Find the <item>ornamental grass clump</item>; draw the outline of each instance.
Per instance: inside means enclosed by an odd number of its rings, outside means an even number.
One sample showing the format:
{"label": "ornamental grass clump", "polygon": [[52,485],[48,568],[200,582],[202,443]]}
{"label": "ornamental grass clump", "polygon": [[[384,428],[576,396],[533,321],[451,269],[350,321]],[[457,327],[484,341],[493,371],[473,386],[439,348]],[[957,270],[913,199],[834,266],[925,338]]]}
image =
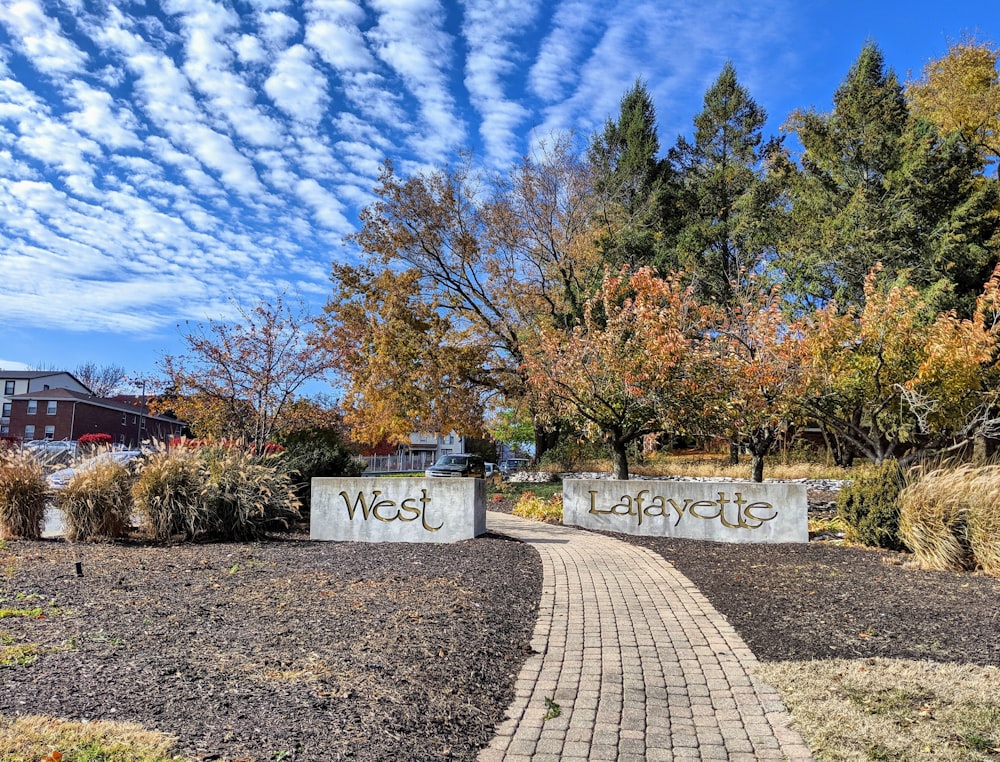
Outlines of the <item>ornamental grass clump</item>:
{"label": "ornamental grass clump", "polygon": [[78,470],[62,489],[55,493],[55,503],[63,512],[65,535],[69,541],[112,539],[123,536],[128,530],[133,504],[132,489],[135,478],[126,465],[112,460],[100,460]]}
{"label": "ornamental grass clump", "polygon": [[208,531],[213,537],[230,540],[258,539],[268,531],[287,528],[289,523],[299,518],[298,501],[294,494],[291,476],[281,463],[283,457],[280,453],[256,455],[240,447],[224,446],[203,446],[196,451],[201,462],[204,481],[204,497],[209,524]]}
{"label": "ornamental grass clump", "polygon": [[902,492],[900,496],[900,510],[899,529],[904,542],[913,553],[916,564],[925,569],[958,571],[975,567],[969,536],[969,505],[973,468],[961,467],[957,469],[940,469],[929,472]]}
{"label": "ornamental grass clump", "polygon": [[152,454],[140,468],[132,492],[135,507],[141,518],[143,531],[152,539],[163,542],[181,536],[187,540],[207,532],[210,526],[209,517],[204,497],[205,483],[200,460],[196,451],[184,448],[174,448],[168,451],[162,450]]}
{"label": "ornamental grass clump", "polygon": [[550,499],[542,499],[530,491],[522,494],[520,498],[512,510],[513,515],[529,519],[550,523],[561,523],[563,516],[563,502],[561,493],[554,494]]}
{"label": "ornamental grass clump", "polygon": [[1000,576],[1000,466],[989,466],[978,469],[973,485],[974,493],[971,500],[968,522],[969,540],[977,566],[989,575]]}
{"label": "ornamental grass clump", "polygon": [[1000,576],[1000,466],[977,467],[967,465],[952,469],[941,469],[929,473],[901,494],[900,533],[913,552],[916,563],[923,568],[941,570],[970,570],[978,568],[989,574]]}
{"label": "ornamental grass clump", "polygon": [[50,495],[49,487],[41,464],[28,454],[16,453],[0,454],[0,539],[38,539],[42,532],[46,503]]}

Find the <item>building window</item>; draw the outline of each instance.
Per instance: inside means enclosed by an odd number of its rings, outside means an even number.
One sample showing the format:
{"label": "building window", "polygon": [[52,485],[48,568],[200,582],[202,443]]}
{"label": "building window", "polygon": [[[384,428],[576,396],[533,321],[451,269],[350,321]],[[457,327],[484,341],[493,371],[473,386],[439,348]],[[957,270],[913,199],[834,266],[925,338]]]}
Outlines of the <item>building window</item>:
{"label": "building window", "polygon": [[54,439],[55,429],[54,425],[46,425],[45,428],[44,437],[46,440],[50,440]]}
{"label": "building window", "polygon": [[0,435],[9,435],[9,425],[7,424],[0,424]]}
{"label": "building window", "polygon": [[122,412],[121,425],[124,425],[123,426],[127,425],[127,413]]}
{"label": "building window", "polygon": [[34,440],[35,434],[35,429],[34,425],[26,425],[24,431],[24,440]]}
{"label": "building window", "polygon": [[15,382],[12,380],[6,380],[4,387],[4,394],[9,396],[15,394]]}
{"label": "building window", "polygon": [[29,400],[27,404],[27,415],[33,415],[37,413],[37,400]]}
{"label": "building window", "polygon": [[57,411],[57,401],[47,401],[46,415],[55,415]]}
{"label": "building window", "polygon": [[2,417],[9,418],[11,414],[11,407],[12,403],[8,402],[2,404]]}
{"label": "building window", "polygon": [[140,419],[140,429],[145,429],[146,427],[146,421],[145,417],[144,417]]}

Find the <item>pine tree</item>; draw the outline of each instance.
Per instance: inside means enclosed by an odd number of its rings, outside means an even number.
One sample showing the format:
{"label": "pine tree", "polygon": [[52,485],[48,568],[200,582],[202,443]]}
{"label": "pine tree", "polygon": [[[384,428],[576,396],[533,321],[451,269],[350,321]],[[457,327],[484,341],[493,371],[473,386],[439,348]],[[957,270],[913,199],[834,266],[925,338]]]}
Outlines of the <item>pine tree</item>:
{"label": "pine tree", "polygon": [[767,157],[779,150],[779,140],[764,140],[762,133],[767,114],[738,82],[734,66],[729,61],[704,96],[704,110],[694,119],[695,129],[693,144],[681,136],[670,156],[682,184],[682,227],[676,239],[676,260],[691,273],[701,298],[716,300],[724,305],[731,304],[741,283],[758,270],[767,252],[772,249],[777,217],[774,205],[777,196],[775,183],[766,179],[763,170]]}
{"label": "pine tree", "polygon": [[930,123],[911,116],[900,83],[875,44],[867,44],[835,95],[832,113],[799,112],[790,120],[804,149],[800,167],[784,166],[790,178],[791,213],[780,262],[786,277],[786,292],[798,297],[803,306],[818,306],[835,299],[842,307],[864,304],[864,280],[874,266],[881,266],[888,278],[905,272],[909,282],[929,294],[934,290],[939,307],[969,307],[997,258],[991,240],[997,229],[995,215],[988,213],[995,200],[996,188],[981,177],[982,163],[976,153],[956,137],[942,138]]}
{"label": "pine tree", "polygon": [[622,98],[617,120],[608,119],[603,130],[592,137],[588,152],[598,202],[601,243],[605,261],[612,266],[625,264],[634,268],[655,263],[662,248],[670,201],[669,165],[658,157],[659,149],[655,109],[647,87],[639,80]]}

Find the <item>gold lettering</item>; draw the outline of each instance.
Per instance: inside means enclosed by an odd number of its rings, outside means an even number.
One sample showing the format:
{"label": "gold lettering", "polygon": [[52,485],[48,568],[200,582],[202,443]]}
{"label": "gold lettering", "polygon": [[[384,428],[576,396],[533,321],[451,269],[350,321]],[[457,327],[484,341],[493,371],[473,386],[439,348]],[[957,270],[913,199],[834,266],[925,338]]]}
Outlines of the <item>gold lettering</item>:
{"label": "gold lettering", "polygon": [[[368,504],[363,493],[359,491],[358,496],[353,506],[346,491],[342,491],[338,494],[343,498],[348,511],[349,519],[353,520],[359,504],[360,504],[363,516],[366,521],[371,515],[371,509]],[[376,489],[373,493],[373,498],[376,498],[382,493]]]}
{"label": "gold lettering", "polygon": [[[746,506],[743,510],[743,515],[747,518],[759,522],[754,525],[745,525],[747,528],[754,529],[758,528],[768,521],[772,520],[778,515],[778,511],[773,508],[772,504],[765,502],[756,502]],[[766,517],[758,516],[752,513],[752,509],[758,508],[774,510],[773,515]]]}
{"label": "gold lettering", "polygon": [[[422,527],[425,531],[434,532],[439,531],[443,526],[443,522],[437,526],[431,526],[428,522],[428,506],[431,500],[425,487],[421,492],[421,498],[408,497],[403,500],[398,504],[392,500],[384,499],[378,500],[382,493],[378,490],[372,490],[371,504],[366,498],[365,494],[359,491],[353,503],[347,491],[342,491],[338,494],[343,498],[348,514],[349,520],[353,521],[360,507],[363,519],[367,521],[371,518],[387,523],[398,520],[402,522],[410,522],[420,518]],[[397,508],[394,515],[383,513],[381,509]],[[416,501],[420,503],[420,507],[415,506]]]}
{"label": "gold lettering", "polygon": [[[717,519],[727,529],[757,529],[778,515],[778,510],[769,502],[748,502],[741,492],[735,492],[730,500],[724,491],[717,492],[718,500],[696,500],[692,498],[666,497],[653,493],[647,487],[632,495],[623,493],[616,504],[604,507],[598,505],[598,490],[589,490],[590,502],[589,513],[596,515],[635,516],[640,527],[645,518],[666,518],[673,510],[677,515],[673,525],[678,526],[685,515],[708,521]],[[727,508],[730,504],[735,507],[735,524],[727,514]],[[771,516],[764,516],[753,511],[772,511]]]}
{"label": "gold lettering", "polygon": [[427,505],[431,502],[431,498],[429,497],[426,489],[425,488],[421,490],[422,496],[420,499],[422,506],[422,527],[427,531],[434,532],[440,530],[443,526],[443,522],[436,527],[430,526],[427,522]]}
{"label": "gold lettering", "polygon": [[[720,517],[722,510],[718,503],[714,501],[703,501],[705,500],[692,503],[688,509],[688,514],[694,517],[705,520],[711,520]],[[718,508],[715,514],[709,516],[698,513],[697,508],[706,507]]]}

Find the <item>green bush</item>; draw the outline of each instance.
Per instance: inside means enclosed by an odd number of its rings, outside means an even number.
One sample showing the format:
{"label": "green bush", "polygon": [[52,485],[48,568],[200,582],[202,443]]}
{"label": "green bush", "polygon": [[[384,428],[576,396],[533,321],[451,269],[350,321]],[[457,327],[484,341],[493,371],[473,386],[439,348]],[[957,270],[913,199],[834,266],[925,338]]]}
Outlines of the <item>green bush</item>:
{"label": "green bush", "polygon": [[134,477],[127,465],[109,460],[95,463],[76,472],[63,488],[55,493],[55,504],[62,510],[66,538],[71,541],[95,539],[110,539],[123,536],[128,529],[133,502],[132,497],[132,488]]}
{"label": "green bush", "polygon": [[283,456],[286,469],[291,472],[295,494],[301,504],[302,513],[307,516],[310,508],[310,490],[311,480],[316,477],[359,476],[364,470],[366,464],[354,455],[335,429],[325,428],[313,428],[289,433],[281,437],[281,444],[286,448]]}
{"label": "green bush", "polygon": [[44,520],[45,506],[50,494],[41,463],[29,455],[17,453],[6,453],[0,456],[0,539],[12,539],[16,538],[37,539],[41,536]]}
{"label": "green bush", "polygon": [[847,525],[845,537],[848,541],[893,550],[905,549],[899,534],[899,495],[906,485],[904,473],[898,463],[893,460],[884,463],[871,473],[856,478],[839,493],[837,501],[838,514]]}

